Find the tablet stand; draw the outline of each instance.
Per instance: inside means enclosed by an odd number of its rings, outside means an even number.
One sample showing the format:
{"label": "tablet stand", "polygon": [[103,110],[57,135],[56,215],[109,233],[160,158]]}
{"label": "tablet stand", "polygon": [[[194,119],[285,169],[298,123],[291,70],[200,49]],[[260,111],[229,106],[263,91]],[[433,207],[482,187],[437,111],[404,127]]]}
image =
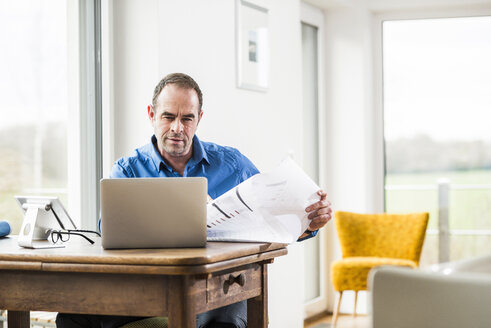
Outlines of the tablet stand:
{"label": "tablet stand", "polygon": [[25,210],[24,218],[18,238],[18,244],[23,247],[30,248],[61,248],[66,246],[59,244],[53,244],[48,241],[47,236],[47,230],[41,237],[35,236],[35,232],[36,228],[40,229],[37,225],[38,220],[43,212],[51,210],[51,203],[24,203],[22,206]]}

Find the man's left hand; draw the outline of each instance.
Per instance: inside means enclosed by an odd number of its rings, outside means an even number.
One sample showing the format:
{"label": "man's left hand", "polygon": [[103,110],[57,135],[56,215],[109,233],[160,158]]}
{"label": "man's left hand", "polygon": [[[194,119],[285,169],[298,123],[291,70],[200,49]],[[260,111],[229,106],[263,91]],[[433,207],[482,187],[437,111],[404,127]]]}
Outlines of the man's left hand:
{"label": "man's left hand", "polygon": [[320,200],[317,202],[308,206],[305,211],[309,213],[308,217],[311,221],[308,230],[313,231],[317,230],[321,228],[326,225],[328,221],[332,218],[332,214],[331,203],[327,200],[327,196],[326,191],[320,190],[316,193],[320,196]]}

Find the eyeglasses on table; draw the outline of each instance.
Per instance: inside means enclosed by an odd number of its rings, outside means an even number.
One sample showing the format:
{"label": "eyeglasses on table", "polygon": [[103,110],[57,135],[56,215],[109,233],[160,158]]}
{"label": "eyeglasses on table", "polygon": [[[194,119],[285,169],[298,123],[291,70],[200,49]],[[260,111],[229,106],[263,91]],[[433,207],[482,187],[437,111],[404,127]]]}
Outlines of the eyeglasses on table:
{"label": "eyeglasses on table", "polygon": [[97,235],[97,236],[101,237],[101,234],[98,232],[90,230],[80,230],[78,229],[74,230],[68,229],[70,230],[52,230],[50,231],[50,235],[51,241],[55,244],[59,242],[66,242],[70,240],[70,236],[75,235],[75,236],[79,236],[85,239],[92,244],[96,243],[92,239],[85,235],[86,233],[93,234]]}

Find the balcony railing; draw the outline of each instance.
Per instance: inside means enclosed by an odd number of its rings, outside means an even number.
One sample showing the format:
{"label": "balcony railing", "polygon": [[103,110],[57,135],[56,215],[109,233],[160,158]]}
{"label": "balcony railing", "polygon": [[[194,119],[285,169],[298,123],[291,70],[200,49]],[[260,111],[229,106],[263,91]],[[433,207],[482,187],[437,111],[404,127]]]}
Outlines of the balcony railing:
{"label": "balcony railing", "polygon": [[450,235],[471,236],[491,236],[491,229],[449,229],[449,218],[450,214],[449,199],[450,191],[455,190],[491,190],[491,184],[452,184],[449,179],[443,178],[438,180],[436,184],[406,185],[401,184],[395,185],[385,185],[385,191],[436,191],[438,194],[437,210],[438,214],[438,229],[428,229],[426,234],[438,235],[438,258],[439,262],[446,262],[450,261]]}

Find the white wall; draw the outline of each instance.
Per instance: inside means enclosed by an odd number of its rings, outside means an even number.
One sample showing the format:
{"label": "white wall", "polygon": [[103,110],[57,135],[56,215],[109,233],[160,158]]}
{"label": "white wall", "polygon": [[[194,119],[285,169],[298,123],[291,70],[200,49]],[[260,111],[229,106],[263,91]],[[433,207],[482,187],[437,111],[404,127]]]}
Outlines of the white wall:
{"label": "white wall", "polygon": [[356,211],[365,211],[371,208],[372,203],[367,191],[371,188],[370,182],[371,168],[371,156],[369,150],[372,143],[370,125],[372,121],[372,100],[373,85],[371,79],[371,61],[373,57],[371,47],[371,13],[363,9],[340,9],[328,11],[326,17],[327,71],[328,105],[331,147],[331,151],[330,186],[333,193],[332,199],[338,209]]}
{"label": "white wall", "polygon": [[271,49],[270,89],[265,93],[236,88],[235,65],[235,1],[225,0],[194,1],[190,0],[180,1],[151,0],[143,2],[131,0],[119,0],[113,2],[114,124],[114,159],[119,157],[148,141],[152,131],[146,116],[146,106],[151,100],[153,89],[161,77],[171,72],[184,72],[190,74],[199,84],[204,94],[203,119],[198,130],[198,136],[202,139],[236,147],[249,157],[259,168],[264,170],[272,167],[286,155],[292,153],[297,160],[301,161],[301,84],[299,10],[299,4],[297,0],[281,1],[255,1],[269,8],[270,45]]}
{"label": "white wall", "polygon": [[[112,30],[112,53],[113,73],[113,129],[113,138],[112,142],[114,151],[114,160],[124,155],[129,155],[132,150],[150,141],[152,130],[150,123],[147,117],[147,105],[151,103],[153,89],[159,78],[159,19],[158,12],[159,0],[136,1],[132,0],[119,0],[112,2],[113,8],[112,19],[113,23]],[[112,163],[104,163],[105,168],[110,167]]]}
{"label": "white wall", "polygon": [[[128,154],[135,148],[149,141],[152,131],[146,116],[146,106],[150,103],[154,87],[162,76],[177,71],[190,74],[199,83],[204,95],[203,116],[197,135],[202,139],[236,147],[251,159],[261,171],[270,169],[289,153],[300,162],[302,138],[301,87],[301,38],[298,0],[274,0],[255,2],[269,8],[270,51],[271,55],[270,87],[267,93],[236,89],[235,64],[235,0],[187,0],[183,1],[159,0],[144,1],[132,0],[119,0],[112,3],[113,63],[113,146],[115,158]],[[289,255],[278,259],[269,267],[269,311],[270,327],[303,327],[303,245],[289,246]],[[105,163],[105,170],[110,163]]]}
{"label": "white wall", "polygon": [[[374,122],[372,98],[373,90],[373,74],[371,70],[373,57],[372,50],[372,15],[370,11],[355,6],[326,10],[326,79],[327,119],[329,147],[329,166],[327,172],[327,184],[334,210],[361,212],[375,211],[373,197],[375,186],[373,181],[375,156],[373,148],[374,139],[372,126]],[[334,225],[330,222],[329,231],[331,243],[328,252],[328,264],[335,259],[341,258],[341,254]],[[343,301],[341,311],[352,312],[348,294]],[[329,282],[329,297],[333,298],[333,290]],[[360,301],[360,310],[364,310],[363,296]]]}
{"label": "white wall", "polygon": [[[160,38],[160,76],[175,71],[184,71],[194,77],[200,85],[204,93],[204,115],[198,134],[201,138],[236,147],[249,156],[260,169],[267,169],[276,163],[291,150],[296,153],[300,152],[301,138],[301,125],[297,124],[301,118],[300,59],[300,35],[298,19],[298,1],[263,1],[270,12],[269,18],[271,47],[270,89],[267,93],[255,92],[236,88],[235,61],[235,1],[213,0],[211,1],[180,1],[169,5],[167,1],[160,2],[161,33]],[[186,13],[186,20],[178,13]]]}

